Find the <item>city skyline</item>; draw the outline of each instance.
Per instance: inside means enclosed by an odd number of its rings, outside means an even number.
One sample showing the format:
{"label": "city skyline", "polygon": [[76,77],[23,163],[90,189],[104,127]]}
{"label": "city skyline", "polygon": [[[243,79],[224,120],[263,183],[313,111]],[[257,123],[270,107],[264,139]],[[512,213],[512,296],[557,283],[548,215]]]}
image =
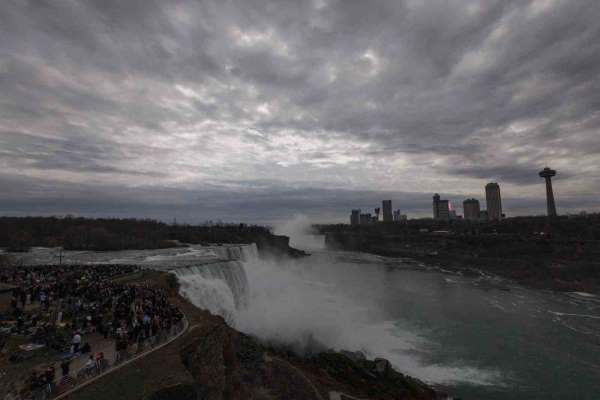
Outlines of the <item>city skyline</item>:
{"label": "city skyline", "polygon": [[509,216],[543,213],[546,193],[537,172],[548,164],[561,173],[553,182],[559,214],[582,211],[600,211],[600,116],[598,112],[600,56],[596,50],[600,3],[593,0],[571,2],[543,0],[448,1],[439,4],[405,1],[358,2],[322,1],[274,2],[248,1],[233,3],[182,0],[174,2],[0,2],[0,118],[0,186],[6,189],[0,197],[0,215],[43,215],[132,216],[191,222],[214,220],[271,223],[300,213],[321,220],[346,221],[348,210],[392,198],[410,216],[430,214],[430,196],[437,192],[460,208],[465,198],[480,198],[480,188],[488,182],[502,182],[503,209]]}
{"label": "city skyline", "polygon": [[[429,217],[435,220],[446,220],[461,219],[473,221],[498,221],[510,217],[503,212],[501,189],[498,182],[488,182],[484,188],[485,210],[481,205],[478,198],[467,198],[461,201],[463,214],[459,213],[451,200],[442,198],[438,192],[432,196],[432,213]],[[401,209],[393,209],[391,200],[382,200],[383,217],[379,218],[380,207],[374,208],[374,214],[372,218],[370,213],[363,213],[361,208],[353,208],[350,217],[350,225],[356,225],[375,222],[400,222],[407,219],[420,218],[424,215],[417,215],[412,218],[408,218],[407,214],[401,214]],[[545,178],[546,196],[546,216],[555,218],[558,214],[551,181],[552,177],[556,176],[558,172],[546,166],[537,176]],[[540,216],[539,212],[532,214],[518,214],[512,216]],[[582,210],[577,214],[587,213],[587,210]]]}

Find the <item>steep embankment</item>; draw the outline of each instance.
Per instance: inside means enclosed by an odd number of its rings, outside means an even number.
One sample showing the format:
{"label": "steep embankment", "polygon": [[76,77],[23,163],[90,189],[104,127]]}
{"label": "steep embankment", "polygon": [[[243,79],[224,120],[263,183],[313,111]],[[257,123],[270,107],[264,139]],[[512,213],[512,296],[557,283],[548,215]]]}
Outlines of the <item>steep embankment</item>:
{"label": "steep embankment", "polygon": [[256,237],[255,243],[259,251],[262,253],[277,257],[291,257],[293,258],[306,256],[308,254],[301,250],[296,249],[290,246],[290,239],[288,236],[280,235],[274,235],[270,234]]}
{"label": "steep embankment", "polygon": [[331,249],[364,252],[383,256],[411,258],[419,260],[431,265],[439,265],[446,269],[453,269],[468,274],[477,274],[482,271],[513,280],[529,287],[565,291],[575,291],[600,293],[600,274],[596,258],[597,244],[588,245],[586,252],[580,254],[575,250],[577,246],[567,242],[541,240],[526,240],[512,237],[490,236],[471,237],[443,232],[435,232],[394,235],[379,232],[339,231],[325,233],[326,246]]}
{"label": "steep embankment", "polygon": [[[323,353],[307,358],[302,358],[265,346],[253,338],[235,331],[226,325],[222,319],[217,317],[191,333],[180,352],[184,364],[194,379],[195,385],[194,390],[201,398],[212,399],[328,399],[331,391],[345,392],[359,398],[386,399],[435,399],[435,392],[423,384],[396,372],[384,361],[376,362],[357,358],[353,359],[340,353]],[[166,394],[159,391],[154,399],[167,399]]]}

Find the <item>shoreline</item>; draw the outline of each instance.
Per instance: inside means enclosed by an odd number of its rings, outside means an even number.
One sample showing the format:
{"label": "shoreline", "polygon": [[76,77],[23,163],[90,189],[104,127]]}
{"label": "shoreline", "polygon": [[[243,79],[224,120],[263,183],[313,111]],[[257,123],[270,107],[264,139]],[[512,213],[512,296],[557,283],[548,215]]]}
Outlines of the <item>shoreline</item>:
{"label": "shoreline", "polygon": [[475,237],[435,232],[398,235],[393,235],[378,231],[373,232],[351,231],[324,231],[326,248],[331,250],[354,251],[382,256],[413,259],[427,264],[476,276],[483,274],[491,274],[517,283],[530,288],[551,290],[559,292],[588,292],[596,295],[600,294],[600,264],[594,252],[595,248],[587,247],[587,253],[573,253],[565,252],[566,247],[573,251],[564,242],[540,241],[530,243],[515,239],[495,239],[491,237]]}
{"label": "shoreline", "polygon": [[[427,266],[462,274],[469,277],[478,277],[491,275],[501,279],[530,289],[541,290],[548,290],[561,293],[584,293],[592,297],[596,297],[600,296],[600,287],[591,283],[587,283],[568,281],[557,279],[533,277],[522,277],[517,274],[523,270],[516,269],[512,270],[496,265],[492,265],[482,266],[482,263],[477,266],[468,261],[466,262],[448,254],[436,255],[419,254],[412,252],[398,251],[383,249],[356,250],[350,249],[337,249],[327,248],[331,250],[352,251],[386,257],[407,259],[426,264]],[[448,257],[444,260],[441,260],[442,257]]]}

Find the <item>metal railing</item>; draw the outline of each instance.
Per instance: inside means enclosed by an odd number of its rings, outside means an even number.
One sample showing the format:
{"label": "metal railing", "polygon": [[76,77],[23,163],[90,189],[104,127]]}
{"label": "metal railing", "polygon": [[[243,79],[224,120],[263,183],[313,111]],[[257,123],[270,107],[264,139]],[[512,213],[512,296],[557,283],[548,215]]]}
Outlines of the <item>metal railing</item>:
{"label": "metal railing", "polygon": [[83,366],[74,376],[70,374],[61,377],[58,382],[44,385],[32,390],[30,394],[23,397],[17,397],[14,399],[29,400],[48,400],[52,399],[56,400],[64,398],[100,378],[111,373],[120,368],[149,354],[154,351],[165,346],[173,341],[183,334],[188,328],[189,324],[187,320],[184,316],[180,322],[172,327],[172,331],[166,334],[162,333],[157,335],[149,337],[135,346],[133,351],[121,350],[115,352],[115,359],[111,361],[106,359],[101,359],[91,366]]}

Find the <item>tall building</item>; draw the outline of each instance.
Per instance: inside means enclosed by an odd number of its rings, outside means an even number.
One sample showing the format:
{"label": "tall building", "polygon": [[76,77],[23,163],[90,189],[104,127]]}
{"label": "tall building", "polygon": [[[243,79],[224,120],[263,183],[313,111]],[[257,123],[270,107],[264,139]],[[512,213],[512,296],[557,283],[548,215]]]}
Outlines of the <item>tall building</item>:
{"label": "tall building", "polygon": [[488,219],[491,221],[498,221],[502,219],[502,207],[500,189],[498,183],[492,182],[485,185],[486,197],[486,203],[488,215]]}
{"label": "tall building", "polygon": [[363,213],[365,214],[360,214],[359,220],[361,225],[366,225],[372,223],[374,220],[370,213]]}
{"label": "tall building", "polygon": [[464,219],[467,220],[479,220],[480,216],[480,204],[477,199],[471,198],[473,199],[467,199],[463,201],[463,205]]}
{"label": "tall building", "polygon": [[437,213],[438,217],[437,219],[442,220],[449,220],[451,215],[450,208],[450,204],[449,200],[439,200]]}
{"label": "tall building", "polygon": [[554,217],[557,215],[552,186],[551,178],[556,175],[556,171],[546,167],[541,171],[539,172],[539,176],[545,179],[546,186],[547,208],[547,215],[550,217]]}
{"label": "tall building", "polygon": [[440,200],[438,203],[438,219],[443,220],[449,220],[450,218],[450,204],[449,200]]}
{"label": "tall building", "polygon": [[383,200],[382,202],[383,216],[383,222],[393,222],[392,205],[392,201],[390,200]]}
{"label": "tall building", "polygon": [[434,219],[443,220],[449,220],[451,215],[451,204],[448,200],[444,200],[440,199],[440,195],[436,193],[433,197],[433,215]]}
{"label": "tall building", "polygon": [[351,212],[350,220],[350,224],[353,225],[359,225],[360,223],[360,216],[361,210],[359,209],[353,209]]}
{"label": "tall building", "polygon": [[439,219],[439,206],[440,198],[439,194],[435,193],[433,197],[433,218],[435,219]]}
{"label": "tall building", "polygon": [[393,211],[393,221],[396,222],[400,222],[401,220],[401,210],[399,209]]}

